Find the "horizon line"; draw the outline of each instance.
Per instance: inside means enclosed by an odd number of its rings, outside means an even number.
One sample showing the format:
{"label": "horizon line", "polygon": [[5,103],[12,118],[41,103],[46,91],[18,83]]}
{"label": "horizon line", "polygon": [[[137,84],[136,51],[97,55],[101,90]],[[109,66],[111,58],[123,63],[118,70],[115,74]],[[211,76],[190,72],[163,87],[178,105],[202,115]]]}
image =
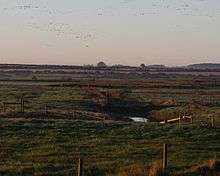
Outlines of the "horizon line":
{"label": "horizon line", "polygon": [[[140,63],[139,65],[135,65],[119,64],[106,64],[107,63],[103,61],[99,61],[102,62],[104,62],[108,68],[109,67],[116,66],[134,67],[140,67],[141,64],[145,64],[146,68],[148,66],[165,66],[166,68],[179,67],[186,67],[191,65],[206,64],[220,64],[220,62],[205,62],[191,63],[184,65],[177,65],[169,66],[165,64],[156,63],[154,64],[150,64]],[[46,64],[42,63],[0,63],[0,65],[18,65],[35,66],[83,66],[81,67],[86,66],[97,67],[97,65],[99,62],[93,64],[87,63],[89,64],[84,63],[86,64],[54,64],[44,63]]]}

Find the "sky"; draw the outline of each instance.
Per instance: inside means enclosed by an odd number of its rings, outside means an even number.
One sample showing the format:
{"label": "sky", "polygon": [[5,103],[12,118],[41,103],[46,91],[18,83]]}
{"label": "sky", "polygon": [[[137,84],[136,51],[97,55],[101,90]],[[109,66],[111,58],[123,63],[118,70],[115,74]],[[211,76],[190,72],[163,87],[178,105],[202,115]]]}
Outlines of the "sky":
{"label": "sky", "polygon": [[135,65],[146,64],[164,64],[169,66],[190,64],[203,62],[209,62],[220,63],[220,0],[112,0],[0,0],[0,63],[8,63],[15,64],[20,63],[31,64],[69,64],[73,65],[94,64],[100,61],[103,61],[110,65],[115,64]]}

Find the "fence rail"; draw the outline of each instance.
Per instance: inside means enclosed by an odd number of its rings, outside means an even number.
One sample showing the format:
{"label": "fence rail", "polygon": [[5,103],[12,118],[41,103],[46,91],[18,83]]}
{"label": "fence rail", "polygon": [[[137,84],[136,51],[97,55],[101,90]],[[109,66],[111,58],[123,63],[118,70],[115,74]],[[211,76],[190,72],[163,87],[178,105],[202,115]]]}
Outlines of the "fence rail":
{"label": "fence rail", "polygon": [[[44,104],[44,106],[42,106],[41,111],[42,112],[47,115],[51,115],[57,110],[59,110],[59,114],[61,111],[63,112],[67,111],[67,114],[64,115],[72,116],[73,119],[78,117],[82,118],[86,118],[104,121],[110,118],[107,114],[97,113],[86,110],[77,110],[73,108],[68,110],[64,110],[59,107],[55,106],[54,106],[51,104]],[[19,109],[18,112],[25,114],[28,110],[27,105],[30,108],[31,101],[26,99],[23,95],[18,102],[2,102],[2,112],[5,113],[8,111],[16,111],[16,109]],[[179,124],[179,127],[185,123],[189,123],[193,124],[194,122],[194,117],[189,115],[185,115],[185,112],[183,116],[180,115],[179,118],[176,118],[164,120],[158,123],[163,124],[175,123]],[[212,114],[210,114],[205,121],[200,121],[200,125],[203,126],[208,126],[214,128],[216,127],[216,120],[214,115]],[[14,106],[18,107],[15,109],[16,108],[13,109]],[[37,110],[36,113],[38,113]]]}

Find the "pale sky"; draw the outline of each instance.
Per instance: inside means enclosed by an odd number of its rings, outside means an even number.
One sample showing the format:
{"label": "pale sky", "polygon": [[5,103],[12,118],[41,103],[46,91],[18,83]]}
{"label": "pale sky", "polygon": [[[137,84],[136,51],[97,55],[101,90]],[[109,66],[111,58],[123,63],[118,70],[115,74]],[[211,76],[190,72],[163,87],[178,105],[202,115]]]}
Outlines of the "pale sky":
{"label": "pale sky", "polygon": [[140,65],[141,63],[150,64],[183,65],[201,62],[220,62],[220,0],[114,0],[0,0],[0,63],[23,63],[46,64],[95,64],[100,60],[105,61],[108,65],[117,64]]}

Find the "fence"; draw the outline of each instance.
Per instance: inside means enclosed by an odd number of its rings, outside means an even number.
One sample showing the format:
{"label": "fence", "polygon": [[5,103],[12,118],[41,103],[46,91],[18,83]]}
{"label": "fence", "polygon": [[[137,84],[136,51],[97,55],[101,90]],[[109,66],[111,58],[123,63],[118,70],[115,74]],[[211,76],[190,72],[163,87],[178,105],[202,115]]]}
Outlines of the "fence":
{"label": "fence", "polygon": [[25,103],[23,96],[20,100],[20,102],[5,102],[1,103],[3,104],[3,112],[6,112],[6,109],[13,105],[19,106],[20,108],[20,112],[23,113],[24,113]]}
{"label": "fence", "polygon": [[[82,110],[73,108],[67,110],[63,110],[63,109],[55,105],[53,105],[54,101],[50,104],[44,104],[41,108],[41,113],[42,112],[46,115],[51,115],[56,114],[65,115],[74,119],[80,118],[81,119],[91,119],[104,121],[108,119],[110,119],[109,115],[101,113],[98,113],[86,110]],[[18,112],[22,113],[29,112],[27,107],[28,105],[30,110],[31,102],[33,101],[28,101],[23,97],[22,96],[18,102],[2,102],[2,112],[4,113],[8,111],[15,111],[15,109],[11,108],[15,106],[19,108]],[[176,123],[180,126],[185,123],[191,123],[191,124],[195,123],[194,121],[194,117],[189,115],[179,115],[179,118],[169,119],[161,121],[160,124],[163,124]],[[205,120],[200,121],[200,125],[203,126],[210,127],[214,128],[216,126],[215,123],[216,123],[214,114],[210,114]],[[35,113],[39,113],[40,111],[37,110],[33,112]],[[61,112],[66,112],[62,114]]]}
{"label": "fence", "polygon": [[[72,119],[91,119],[100,121],[104,121],[110,118],[109,117],[107,114],[105,114],[100,113],[84,110],[76,110],[74,109],[65,111],[60,108],[57,106],[50,105],[46,104],[45,104],[43,109],[42,107],[42,111],[29,112],[26,110],[25,112],[25,108],[26,108],[24,99],[21,99],[20,102],[3,102],[2,105],[2,110],[3,114],[5,113],[16,112],[29,115],[39,114],[41,115],[45,114],[44,115],[52,117],[53,116],[60,116],[64,117],[65,116]],[[16,108],[13,108],[15,106],[20,108],[18,109],[20,110],[16,111]],[[43,111],[43,114],[42,113]]]}
{"label": "fence", "polygon": [[[168,146],[169,145],[165,144],[163,146],[163,153],[162,157],[163,156],[161,160],[162,165],[163,173],[167,173],[166,172],[168,161]],[[83,176],[83,158],[78,158],[77,166],[76,175],[77,176]]]}
{"label": "fence", "polygon": [[[191,124],[195,123],[194,120],[193,116],[183,116],[181,117],[172,119],[161,121],[160,124],[176,123],[178,123],[178,124],[180,128],[182,124],[190,123]],[[209,117],[204,121],[205,120],[201,121],[200,120],[200,125],[202,126],[215,128],[216,124],[215,126],[215,116],[213,115],[209,115]]]}
{"label": "fence", "polygon": [[[72,163],[69,160],[68,164],[65,164],[65,167],[61,167],[62,163],[54,163],[50,161],[45,164],[44,169],[40,170],[40,173],[44,175],[62,175],[85,176],[101,176],[108,175],[108,169],[102,170],[102,166],[95,162],[95,160],[91,162],[91,158],[83,157],[73,157]],[[144,163],[142,166],[148,170],[147,173],[154,162],[155,161],[161,163],[162,169],[161,173],[166,173],[173,172],[182,173],[186,172],[186,167],[190,170],[196,168],[202,167],[208,159],[201,162],[196,163],[196,164],[190,161],[184,161],[184,158],[190,159],[190,155],[191,154],[187,153],[188,156],[179,155],[175,162],[173,161],[174,155],[176,155],[175,149],[175,145],[169,144],[163,144],[163,148],[161,145],[161,154],[150,162]],[[4,173],[1,168],[17,169],[15,172],[19,175],[29,175],[34,175],[39,170],[35,170],[36,165],[33,163],[26,164],[20,163],[16,165],[14,164],[4,163],[0,162],[0,175],[6,173],[10,173],[7,169]],[[142,172],[137,164],[137,166],[132,167],[132,165],[127,165],[127,158],[115,158],[115,160],[121,159],[121,162],[116,170],[112,171],[113,173],[109,175],[114,175],[123,176],[119,174],[115,174],[121,171],[121,167],[123,170],[123,164],[126,169],[130,167],[131,171],[128,172],[135,172],[135,167],[139,173]],[[208,154],[209,159],[214,159],[215,157],[214,155]],[[107,154],[106,152],[106,162],[113,163],[113,161],[108,161]],[[149,156],[143,153],[144,157],[148,158]],[[200,153],[196,153],[197,157],[199,157]],[[181,164],[183,168],[178,168]],[[130,174],[130,176],[136,176],[134,175]],[[191,150],[192,153],[195,150]],[[49,160],[50,155],[47,159]],[[68,155],[64,157],[69,157]]]}

